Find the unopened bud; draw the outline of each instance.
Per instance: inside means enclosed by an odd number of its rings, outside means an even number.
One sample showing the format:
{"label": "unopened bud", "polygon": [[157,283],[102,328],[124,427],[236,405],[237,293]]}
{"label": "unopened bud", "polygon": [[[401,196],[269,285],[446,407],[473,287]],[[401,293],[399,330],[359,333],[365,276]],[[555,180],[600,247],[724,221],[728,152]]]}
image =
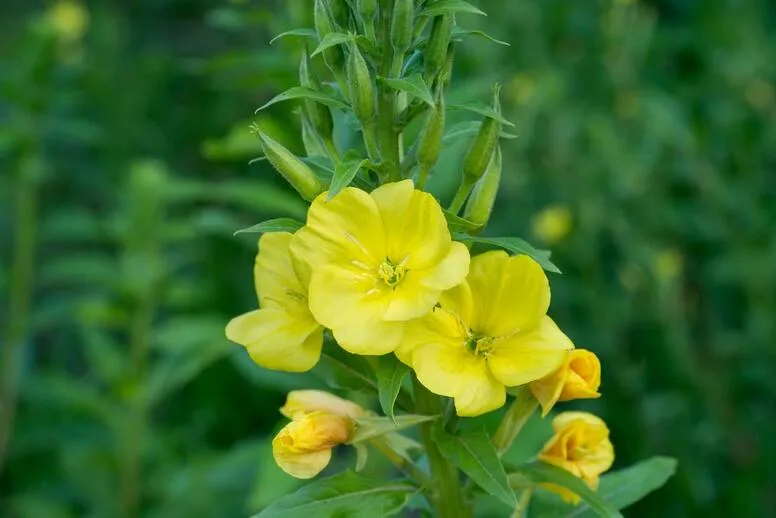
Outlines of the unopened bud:
{"label": "unopened bud", "polygon": [[430,36],[424,52],[424,59],[426,74],[427,78],[431,79],[437,75],[446,64],[448,53],[448,48],[450,41],[454,24],[452,15],[435,16],[433,23]]}
{"label": "unopened bud", "polygon": [[341,32],[346,32],[349,28],[350,11],[348,6],[346,0],[327,0],[328,8],[332,18],[339,28]]}
{"label": "unopened bud", "polygon": [[[323,0],[315,0],[314,11],[314,23],[319,40],[323,40],[323,38],[335,30],[333,24],[329,11]],[[329,68],[335,74],[339,73],[345,62],[345,58],[343,50],[338,44],[322,51],[325,62]]]}
{"label": "unopened bud", "polygon": [[[304,100],[304,107],[307,115],[312,126],[319,135],[324,139],[331,139],[333,132],[333,120],[329,107],[308,98]],[[301,60],[299,72],[301,86],[315,90],[320,91],[320,84],[310,68],[310,63],[308,55],[305,49]]]}
{"label": "unopened bud", "polygon": [[439,88],[437,93],[435,107],[429,109],[425,124],[419,138],[417,152],[417,159],[421,169],[428,171],[437,161],[439,156],[445,125],[446,113],[444,100],[443,89]]}
{"label": "unopened bud", "polygon": [[411,47],[414,31],[414,0],[395,0],[391,24],[390,37],[390,41],[396,53],[403,54]]}
{"label": "unopened bud", "polygon": [[353,111],[359,120],[364,124],[370,123],[374,120],[376,113],[376,106],[375,93],[371,75],[367,64],[356,43],[351,41],[349,56],[347,62],[347,79]]}
{"label": "unopened bud", "polygon": [[486,225],[490,217],[498,193],[502,170],[502,155],[500,147],[497,146],[491,158],[490,162],[484,175],[477,182],[465,208],[464,217],[468,220],[482,227]]}
{"label": "unopened bud", "polygon": [[310,167],[297,157],[293,153],[278,142],[261,132],[257,132],[266,157],[275,168],[304,199],[311,201],[324,190],[320,181]]}
{"label": "unopened bud", "polygon": [[[488,117],[486,117],[481,126],[464,159],[463,166],[463,173],[465,177],[475,180],[483,176],[487,168],[498,142],[499,134],[501,130],[501,124],[498,120]],[[500,85],[495,85],[493,93],[493,110],[500,114]]]}
{"label": "unopened bud", "polygon": [[375,19],[377,12],[377,0],[357,0],[357,7],[359,16],[365,21],[370,21]]}

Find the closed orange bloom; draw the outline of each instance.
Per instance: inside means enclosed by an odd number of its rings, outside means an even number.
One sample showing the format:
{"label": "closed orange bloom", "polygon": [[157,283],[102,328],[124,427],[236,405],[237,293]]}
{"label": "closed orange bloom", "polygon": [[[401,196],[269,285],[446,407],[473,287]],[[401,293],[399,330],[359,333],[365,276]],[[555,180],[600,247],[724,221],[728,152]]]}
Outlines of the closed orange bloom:
{"label": "closed orange bloom", "polygon": [[529,386],[531,391],[542,407],[542,415],[546,416],[555,404],[560,401],[568,401],[576,399],[600,398],[599,389],[601,378],[601,368],[600,361],[594,353],[583,349],[576,349],[567,353],[565,360],[561,367],[550,375],[533,382]]}

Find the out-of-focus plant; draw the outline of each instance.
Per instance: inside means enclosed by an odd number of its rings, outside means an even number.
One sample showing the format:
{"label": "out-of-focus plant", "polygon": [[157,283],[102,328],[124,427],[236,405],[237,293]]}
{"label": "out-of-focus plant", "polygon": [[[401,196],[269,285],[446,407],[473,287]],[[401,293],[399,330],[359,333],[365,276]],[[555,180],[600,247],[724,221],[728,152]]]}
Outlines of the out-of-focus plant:
{"label": "out-of-focus plant", "polygon": [[[583,501],[593,514],[610,517],[664,483],[675,468],[673,459],[655,458],[629,472],[617,474],[617,489],[629,492],[627,500],[596,493],[601,476],[615,461],[608,428],[600,418],[581,412],[560,413],[552,422],[556,432],[535,460],[514,465],[502,461],[503,454],[521,440],[520,431],[541,403],[546,414],[556,402],[599,396],[600,364],[592,352],[578,350],[547,314],[551,290],[544,270],[559,273],[549,254],[513,237],[479,237],[489,220],[499,188],[503,163],[499,142],[503,127],[514,125],[502,116],[500,86],[495,85],[489,105],[447,105],[444,94],[451,84],[457,44],[469,32],[457,26],[456,17],[484,13],[468,2],[397,0],[361,1],[315,0],[315,32],[297,28],[280,36],[312,41],[315,50],[301,52],[300,84],[274,97],[257,111],[285,101],[299,100],[305,156],[298,156],[265,133],[260,124],[253,126],[268,161],[310,205],[305,223],[289,218],[268,220],[239,232],[262,233],[253,271],[259,307],[231,320],[225,335],[245,347],[256,364],[277,371],[322,373],[333,389],[360,389],[379,402],[382,416],[325,392],[291,393],[282,413],[291,420],[273,440],[273,454],[280,468],[298,478],[313,478],[328,467],[334,447],[345,444],[356,448],[355,471],[366,468],[370,449],[387,458],[402,475],[397,479],[362,476],[348,470],[308,485],[268,506],[256,517],[357,514],[366,509],[374,516],[391,516],[406,508],[441,517],[472,517],[478,494],[500,501],[512,515],[564,516],[579,510],[562,506],[545,492],[531,504],[533,494],[542,487],[556,493],[573,506]],[[485,118],[465,128],[473,137],[458,169],[436,167],[443,146],[448,108],[471,111]],[[438,175],[458,177],[458,188],[447,210],[424,188],[427,180]],[[479,429],[476,420],[506,405],[508,392],[514,399],[494,430]],[[342,125],[358,135],[339,148],[333,136]],[[423,122],[415,140],[404,134],[415,118]],[[419,443],[404,434],[417,425],[420,430]],[[556,240],[568,230],[552,228],[547,232]],[[474,253],[482,246],[499,249]]]}

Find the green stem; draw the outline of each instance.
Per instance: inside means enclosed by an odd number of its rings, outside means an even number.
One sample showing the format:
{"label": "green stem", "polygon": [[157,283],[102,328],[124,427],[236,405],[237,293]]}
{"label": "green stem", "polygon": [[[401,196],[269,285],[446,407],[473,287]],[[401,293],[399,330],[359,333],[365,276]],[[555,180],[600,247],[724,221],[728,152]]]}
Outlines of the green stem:
{"label": "green stem", "polygon": [[0,472],[2,472],[6,450],[13,430],[16,414],[19,377],[19,363],[24,351],[25,341],[28,331],[33,279],[33,266],[35,259],[38,209],[38,195],[36,181],[20,170],[15,187],[15,196],[13,257],[10,278],[10,296],[5,342],[2,347],[2,363],[0,367]]}
{"label": "green stem", "polygon": [[[433,423],[424,423],[420,425],[421,439],[428,458],[432,481],[434,482],[433,493],[430,499],[436,510],[435,517],[440,518],[464,518],[470,516],[469,507],[464,500],[462,489],[457,468],[447,461],[438,448],[432,434]],[[416,411],[421,414],[431,415],[440,414],[442,410],[440,398],[432,394],[412,375]]]}
{"label": "green stem", "polygon": [[493,444],[500,456],[506,452],[520,432],[527,421],[531,417],[538,407],[538,403],[528,388],[524,386],[517,390],[515,399],[502,420],[493,438]]}
{"label": "green stem", "polygon": [[454,214],[456,214],[460,211],[464,204],[475,183],[464,177],[461,182],[457,191],[450,205],[448,210]]}
{"label": "green stem", "polygon": [[411,478],[421,486],[427,488],[431,488],[431,481],[425,472],[412,462],[395,451],[389,446],[383,438],[380,437],[370,440],[371,445],[384,456],[398,469]]}
{"label": "green stem", "polygon": [[419,172],[417,184],[417,189],[423,190],[427,181],[429,175],[430,169],[425,167],[421,165]]}
{"label": "green stem", "polygon": [[[400,149],[399,142],[401,133],[396,131],[395,127],[396,113],[396,92],[384,83],[379,83],[378,88],[378,107],[377,136],[382,158],[384,162],[382,165],[384,178],[380,182],[400,180]],[[398,62],[399,72],[400,74],[402,56],[397,60],[390,41],[390,26],[393,8],[393,0],[380,0],[380,29],[381,37],[380,41],[383,51],[383,56],[380,65],[380,74],[384,77],[399,77],[394,72]]]}
{"label": "green stem", "polygon": [[533,493],[533,488],[529,487],[524,490],[521,495],[517,506],[511,518],[525,518],[527,515],[527,511],[529,503]]}

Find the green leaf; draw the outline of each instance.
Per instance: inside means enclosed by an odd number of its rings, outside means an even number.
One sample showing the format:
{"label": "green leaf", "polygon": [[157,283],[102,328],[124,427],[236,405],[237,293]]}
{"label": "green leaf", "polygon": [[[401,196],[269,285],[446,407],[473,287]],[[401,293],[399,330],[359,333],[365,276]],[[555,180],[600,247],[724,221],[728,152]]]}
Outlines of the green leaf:
{"label": "green leaf", "polygon": [[466,1],[460,0],[439,0],[422,11],[421,15],[426,16],[436,16],[457,13],[467,13],[487,16],[487,14]]}
{"label": "green leaf", "polygon": [[535,462],[521,466],[516,472],[526,477],[535,483],[553,483],[564,487],[577,494],[589,507],[594,512],[596,516],[607,518],[623,518],[621,513],[613,506],[605,501],[601,496],[588,487],[586,483],[569,472],[555,466],[541,462]]}
{"label": "green leaf", "polygon": [[406,504],[409,496],[416,491],[415,487],[398,482],[388,482],[366,478],[351,471],[347,471],[329,478],[318,480],[279,500],[252,518],[329,518],[349,516],[362,516],[366,509],[373,516],[392,516],[399,512]]}
{"label": "green leaf", "polygon": [[537,261],[546,271],[556,273],[562,273],[560,269],[550,261],[550,251],[542,250],[537,249],[522,239],[515,237],[487,237],[471,236],[460,233],[456,233],[453,239],[466,243],[477,243],[495,246],[502,248],[516,255],[526,255]]}
{"label": "green leaf", "polygon": [[334,46],[349,43],[353,38],[353,36],[347,34],[336,32],[331,32],[324,37],[309,57],[313,57],[319,54],[325,50]]}
{"label": "green leaf", "polygon": [[452,38],[459,39],[464,38],[468,36],[477,36],[485,39],[489,41],[500,45],[507,46],[511,46],[511,44],[505,41],[499,40],[480,30],[471,30],[463,29],[455,27],[452,33]]}
{"label": "green leaf", "polygon": [[399,91],[405,92],[419,99],[433,108],[435,105],[433,95],[419,73],[406,78],[389,78],[379,77],[378,80],[386,84],[392,88]]}
{"label": "green leaf", "polygon": [[370,161],[366,159],[361,160],[355,160],[344,162],[342,162],[336,166],[332,180],[328,192],[327,199],[330,200],[351,183],[362,167],[366,166]]}
{"label": "green leaf", "polygon": [[385,415],[395,422],[394,407],[398,395],[401,390],[404,378],[409,371],[408,367],[393,355],[386,355],[377,359],[376,370],[378,381],[378,394],[381,407]]}
{"label": "green leaf", "polygon": [[[466,136],[476,134],[482,124],[482,121],[463,121],[450,126],[443,137],[443,145],[447,146]],[[501,131],[499,137],[506,139],[512,139],[517,138],[517,135]]]}
{"label": "green leaf", "polygon": [[368,459],[368,449],[365,443],[357,443],[353,445],[356,451],[356,462],[355,471],[358,472],[362,471],[366,464]]}
{"label": "green leaf", "polygon": [[513,509],[517,506],[517,499],[509,483],[506,473],[494,447],[485,431],[475,431],[454,435],[450,434],[437,427],[434,431],[434,439],[443,455],[451,460],[468,476],[484,490]]}
{"label": "green leaf", "polygon": [[308,39],[317,39],[317,34],[315,30],[311,29],[304,28],[300,28],[284,32],[276,36],[270,41],[270,46],[276,41],[282,38],[287,37],[296,37]]}
{"label": "green leaf", "polygon": [[482,103],[468,103],[466,104],[461,104],[451,105],[449,109],[458,109],[473,112],[498,121],[502,124],[508,126],[513,127],[516,125],[505,118],[490,106]]}
{"label": "green leaf", "polygon": [[437,419],[438,416],[407,414],[395,416],[393,419],[387,417],[367,416],[356,419],[356,429],[349,443],[350,444],[361,442],[383,435],[391,433],[414,426],[421,423]]}
{"label": "green leaf", "polygon": [[[619,511],[642,499],[648,494],[664,485],[675,472],[678,463],[675,459],[666,457],[654,457],[625,469],[610,473],[601,477],[601,482],[596,494]],[[596,514],[587,503],[569,509],[568,518],[591,518]]]}
{"label": "green leaf", "polygon": [[449,230],[454,233],[463,233],[479,229],[483,225],[479,225],[455,214],[445,209],[443,209],[444,214],[448,224]]}
{"label": "green leaf", "polygon": [[348,107],[347,103],[343,100],[333,95],[309,88],[301,87],[293,87],[278,95],[256,110],[257,113],[277,103],[289,100],[302,99],[310,99],[334,108],[345,109]]}
{"label": "green leaf", "polygon": [[236,231],[234,235],[245,233],[257,233],[280,232],[295,232],[304,226],[303,223],[291,218],[276,218]]}

